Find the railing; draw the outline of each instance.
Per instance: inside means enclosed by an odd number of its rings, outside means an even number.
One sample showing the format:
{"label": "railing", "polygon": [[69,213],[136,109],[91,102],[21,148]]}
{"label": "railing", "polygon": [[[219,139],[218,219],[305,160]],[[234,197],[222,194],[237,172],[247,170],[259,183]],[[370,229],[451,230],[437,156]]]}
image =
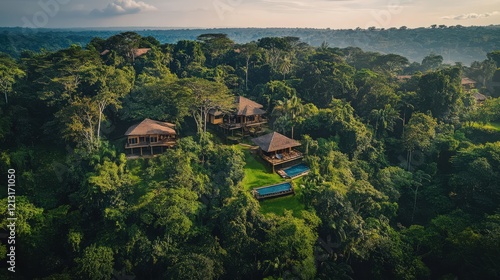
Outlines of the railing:
{"label": "railing", "polygon": [[175,145],[176,141],[176,139],[164,139],[156,142],[144,141],[143,141],[136,143],[132,143],[134,144],[128,143],[126,144],[126,148],[142,147],[164,145]]}
{"label": "railing", "polygon": [[254,121],[249,121],[242,123],[226,123],[220,124],[223,126],[227,128],[239,128],[264,124],[268,123],[267,119],[262,119]]}
{"label": "railing", "polygon": [[263,158],[267,161],[274,165],[275,165],[292,161],[298,159],[303,158],[303,154],[301,152],[294,150],[290,151],[292,152],[279,154],[281,156],[275,155],[277,156],[272,156],[262,155]]}

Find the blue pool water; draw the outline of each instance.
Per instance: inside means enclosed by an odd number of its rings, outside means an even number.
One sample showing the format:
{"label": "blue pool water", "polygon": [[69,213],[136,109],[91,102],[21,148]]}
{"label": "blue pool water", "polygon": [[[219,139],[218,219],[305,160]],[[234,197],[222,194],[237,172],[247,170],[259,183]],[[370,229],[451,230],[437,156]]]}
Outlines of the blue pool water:
{"label": "blue pool water", "polygon": [[285,169],[283,170],[287,175],[288,177],[292,178],[298,175],[310,170],[310,168],[304,164],[299,164]]}
{"label": "blue pool water", "polygon": [[260,196],[265,196],[271,194],[277,193],[285,191],[289,191],[292,187],[290,183],[285,183],[277,185],[258,189],[256,190]]}

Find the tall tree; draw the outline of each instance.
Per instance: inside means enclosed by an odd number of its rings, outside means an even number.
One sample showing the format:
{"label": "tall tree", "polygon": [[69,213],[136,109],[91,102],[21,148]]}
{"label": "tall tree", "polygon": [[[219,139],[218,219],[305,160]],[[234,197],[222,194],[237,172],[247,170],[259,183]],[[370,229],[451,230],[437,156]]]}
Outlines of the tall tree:
{"label": "tall tree", "polygon": [[266,260],[264,266],[266,275],[270,272],[276,276],[285,278],[294,276],[303,279],[312,279],[316,273],[316,269],[314,263],[313,247],[316,241],[317,237],[310,226],[302,219],[295,218],[290,211],[286,211],[284,217],[274,217],[278,220],[276,226],[271,228],[266,235],[266,241],[263,245],[263,249]]}
{"label": "tall tree", "polygon": [[218,33],[212,33],[210,34],[204,34],[197,36],[197,40],[201,41],[207,52],[210,62],[213,67],[217,65],[222,55],[223,55],[235,44],[226,34]]}
{"label": "tall tree", "polygon": [[382,132],[383,131],[387,130],[389,131],[393,131],[395,125],[397,120],[399,119],[399,112],[395,109],[389,104],[386,104],[384,108],[382,109],[373,109],[370,115],[372,119],[375,123],[375,135],[378,135],[378,130],[380,126]]}
{"label": "tall tree", "polygon": [[423,69],[422,68],[423,71],[432,70],[436,70],[440,68],[442,64],[443,60],[443,57],[440,55],[436,55],[438,54],[431,53],[423,59],[421,64]]}
{"label": "tall tree", "polygon": [[225,85],[218,83],[196,78],[191,78],[187,79],[179,80],[180,85],[190,92],[191,96],[191,104],[190,111],[196,122],[199,133],[205,133],[207,128],[208,116],[210,110],[219,110],[223,112],[228,112],[234,108],[234,97],[229,91]]}
{"label": "tall tree", "polygon": [[0,53],[0,91],[4,93],[5,103],[8,104],[8,95],[12,90],[13,85],[16,81],[16,79],[23,77],[25,73],[18,65],[14,60],[7,55]]}
{"label": "tall tree", "polygon": [[407,170],[410,170],[411,166],[412,158],[412,154],[416,149],[420,149],[424,150],[428,149],[431,145],[431,141],[434,137],[436,132],[437,121],[432,117],[422,113],[413,114],[405,128],[403,136],[403,143],[404,147],[407,151]]}
{"label": "tall tree", "polygon": [[100,139],[101,126],[104,111],[108,106],[112,106],[116,109],[121,108],[122,98],[129,94],[132,88],[135,73],[132,68],[117,69],[112,66],[102,66],[102,68],[98,69],[96,75],[99,88],[97,95],[94,98],[99,111],[96,136],[98,146]]}
{"label": "tall tree", "polygon": [[100,280],[111,279],[114,263],[114,254],[111,248],[103,246],[98,246],[95,244],[93,244],[85,249],[81,258],[75,259],[78,265],[77,274],[80,279],[93,279]]}
{"label": "tall tree", "polygon": [[461,80],[462,72],[460,68],[454,67],[428,73],[422,76],[419,82],[419,88],[417,92],[417,97],[419,100],[417,110],[423,112],[431,111],[433,116],[441,120],[447,120],[454,112],[458,111],[460,104],[460,100],[463,95],[463,92],[461,86]]}
{"label": "tall tree", "polygon": [[250,42],[240,47],[240,53],[244,56],[245,60],[245,66],[244,70],[245,74],[245,89],[248,90],[249,72],[250,62],[253,56],[257,53],[258,47],[256,43],[254,42]]}
{"label": "tall tree", "polygon": [[287,116],[284,118],[289,120],[291,125],[291,138],[294,139],[294,128],[296,124],[300,123],[302,116],[301,114],[304,112],[304,107],[300,99],[295,94],[288,99],[282,100],[278,100],[273,110],[273,115],[280,117]]}
{"label": "tall tree", "polygon": [[87,97],[82,98],[76,97],[73,102],[72,102],[56,113],[56,116],[63,125],[63,138],[69,141],[72,141],[85,148],[88,153],[92,153],[98,146],[96,135],[99,113],[99,109],[96,103],[91,98]]}

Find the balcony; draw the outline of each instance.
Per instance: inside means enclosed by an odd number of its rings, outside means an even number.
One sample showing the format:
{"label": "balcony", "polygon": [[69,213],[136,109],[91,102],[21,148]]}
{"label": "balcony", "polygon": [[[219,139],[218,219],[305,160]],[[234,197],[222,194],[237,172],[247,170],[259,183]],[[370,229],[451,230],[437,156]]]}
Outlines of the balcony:
{"label": "balcony", "polygon": [[243,123],[230,123],[224,122],[226,123],[221,124],[221,128],[222,127],[229,130],[239,129],[249,127],[253,127],[266,124],[268,123],[267,119],[262,118],[254,121],[247,121]]}
{"label": "balcony", "polygon": [[174,138],[170,138],[166,139],[163,139],[156,142],[144,141],[143,141],[136,143],[130,144],[132,143],[127,143],[125,146],[125,148],[133,148],[152,147],[157,147],[162,146],[167,147],[171,147],[176,145],[176,139]]}
{"label": "balcony", "polygon": [[262,158],[266,161],[270,163],[274,166],[294,161],[300,159],[304,157],[302,153],[296,150],[292,149],[290,152],[286,152],[273,155],[267,155],[263,153],[261,155]]}

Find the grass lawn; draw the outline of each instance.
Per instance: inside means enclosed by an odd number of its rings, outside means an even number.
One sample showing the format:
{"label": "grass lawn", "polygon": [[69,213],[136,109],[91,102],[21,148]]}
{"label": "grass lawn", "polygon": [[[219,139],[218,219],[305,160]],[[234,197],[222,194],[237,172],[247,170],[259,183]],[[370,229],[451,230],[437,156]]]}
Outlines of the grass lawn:
{"label": "grass lawn", "polygon": [[245,155],[245,160],[246,164],[244,169],[245,173],[245,176],[242,182],[242,184],[246,190],[251,190],[258,187],[280,183],[286,181],[277,174],[272,172],[271,168],[259,159],[258,160],[257,155],[253,155],[248,148],[238,145],[238,147],[242,149]]}
{"label": "grass lawn", "polygon": [[498,130],[496,131],[500,131],[500,123],[489,123],[486,125],[488,128],[492,128]]}
{"label": "grass lawn", "polygon": [[477,123],[473,123],[473,125],[471,126],[478,127],[483,127],[483,128],[495,130],[500,131],[500,123],[496,123],[492,122],[494,123],[489,123],[482,125],[484,124]]}
{"label": "grass lawn", "polygon": [[299,199],[301,195],[301,190],[300,186],[302,179],[298,179],[294,181],[295,192],[295,196],[288,196],[265,200],[260,203],[261,207],[261,212],[265,214],[270,213],[274,213],[278,215],[283,215],[285,210],[292,210],[295,217],[301,218],[301,211],[305,209],[304,205],[300,201]]}
{"label": "grass lawn", "polygon": [[[258,158],[257,155],[253,155],[248,148],[238,145],[239,148],[242,149],[245,155],[245,176],[242,182],[243,187],[248,191],[255,188],[275,184],[286,181],[277,174],[272,172],[271,168]],[[301,210],[304,210],[304,205],[299,200],[301,190],[299,186],[302,179],[294,180],[294,183],[296,194],[293,196],[280,197],[261,201],[261,212],[265,214],[270,213],[274,213],[278,215],[283,215],[284,210],[292,210],[295,217],[300,217],[301,213]]]}

